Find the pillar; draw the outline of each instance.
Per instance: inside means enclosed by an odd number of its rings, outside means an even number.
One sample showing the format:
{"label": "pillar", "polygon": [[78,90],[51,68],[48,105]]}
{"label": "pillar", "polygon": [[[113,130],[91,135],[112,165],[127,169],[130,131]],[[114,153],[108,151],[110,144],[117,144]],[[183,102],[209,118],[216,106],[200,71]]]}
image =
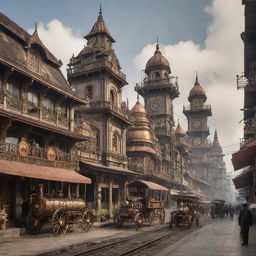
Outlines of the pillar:
{"label": "pillar", "polygon": [[109,217],[112,218],[113,216],[113,204],[112,200],[113,186],[113,181],[110,177],[109,180]]}
{"label": "pillar", "polygon": [[97,213],[99,214],[101,210],[101,200],[102,194],[101,181],[100,183],[101,179],[100,177],[97,177],[96,189],[97,201]]}

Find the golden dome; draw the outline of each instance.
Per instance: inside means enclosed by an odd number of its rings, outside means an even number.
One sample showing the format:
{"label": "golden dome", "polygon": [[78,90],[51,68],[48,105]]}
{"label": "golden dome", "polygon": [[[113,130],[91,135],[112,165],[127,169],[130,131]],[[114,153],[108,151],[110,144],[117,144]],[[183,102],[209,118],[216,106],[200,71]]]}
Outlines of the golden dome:
{"label": "golden dome", "polygon": [[189,101],[194,97],[203,97],[205,101],[207,97],[206,98],[206,93],[203,87],[202,88],[198,81],[198,77],[196,75],[196,80],[194,86],[191,90],[189,94],[189,98],[188,96]]}
{"label": "golden dome", "polygon": [[184,130],[182,128],[178,122],[178,125],[176,129],[175,130],[175,135],[180,136],[185,136],[186,134]]}
{"label": "golden dome", "polygon": [[127,134],[127,142],[145,142],[152,143],[151,135],[149,129],[148,131],[146,127],[145,129],[137,128],[133,127],[132,129],[128,129]]}
{"label": "golden dome", "polygon": [[144,105],[143,107],[139,102],[138,100],[137,102],[131,110],[131,112],[132,114],[137,113],[142,113],[147,115],[147,112],[145,108],[144,109]]}
{"label": "golden dome", "polygon": [[146,71],[155,67],[164,67],[168,68],[168,69],[170,73],[170,66],[168,61],[161,53],[159,49],[159,46],[157,42],[156,49],[156,50],[154,54],[148,61],[145,69]]}

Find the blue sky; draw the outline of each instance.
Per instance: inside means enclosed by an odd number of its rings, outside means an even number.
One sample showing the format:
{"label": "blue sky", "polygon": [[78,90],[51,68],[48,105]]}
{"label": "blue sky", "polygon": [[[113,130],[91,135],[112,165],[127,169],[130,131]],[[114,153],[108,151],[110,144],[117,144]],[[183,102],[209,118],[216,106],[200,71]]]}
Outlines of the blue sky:
{"label": "blue sky", "polygon": [[[239,35],[243,30],[243,8],[240,0],[102,0],[103,16],[110,32],[117,42],[113,46],[117,54],[123,71],[127,76],[129,84],[124,91],[124,95],[129,97],[130,107],[135,103],[136,97],[134,90],[135,83],[141,81],[141,72],[144,68],[148,59],[154,54],[156,37],[159,37],[160,49],[165,57],[169,60],[173,74],[179,76],[180,97],[174,100],[174,110],[176,125],[178,118],[183,128],[187,129],[187,123],[182,111],[183,105],[189,104],[187,99],[190,89],[194,86],[195,73],[199,70],[199,81],[206,90],[208,98],[208,104],[212,105],[213,116],[209,121],[212,140],[214,128],[217,128],[221,144],[224,146],[228,167],[232,169],[230,162],[231,153],[237,150],[239,146],[239,138],[242,137],[243,124],[238,122],[242,119],[242,107],[243,95],[241,91],[237,92],[235,77],[243,71],[243,45]],[[83,38],[91,29],[98,16],[100,1],[96,0],[18,0],[0,0],[1,11],[23,28],[32,32],[35,22],[39,22],[38,32],[41,39],[57,58],[61,58],[66,65],[73,52],[77,54],[86,42]],[[65,65],[63,69],[65,74]]]}

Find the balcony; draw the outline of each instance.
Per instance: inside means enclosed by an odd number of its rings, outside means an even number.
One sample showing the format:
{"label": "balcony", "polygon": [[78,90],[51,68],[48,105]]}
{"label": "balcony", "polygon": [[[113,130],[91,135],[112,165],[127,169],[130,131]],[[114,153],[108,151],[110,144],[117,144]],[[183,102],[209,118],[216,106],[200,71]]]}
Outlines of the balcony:
{"label": "balcony", "polygon": [[208,105],[205,104],[201,105],[193,105],[183,106],[183,112],[191,112],[196,111],[194,112],[203,111],[207,111],[211,112],[211,105]]}
{"label": "balcony", "polygon": [[32,146],[28,144],[27,148],[25,148],[25,154],[21,153],[24,148],[21,147],[21,144],[12,144],[4,142],[0,142],[0,158],[3,159],[13,161],[22,162],[39,165],[59,168],[72,169],[76,169],[78,162],[77,156],[71,153],[58,152],[58,151],[52,148],[53,158],[49,158],[49,148],[40,148]]}
{"label": "balcony", "polygon": [[130,123],[130,114],[129,112],[125,112],[123,111],[118,107],[109,102],[105,101],[100,101],[98,102],[92,102],[85,106],[81,106],[79,109],[83,112],[85,113],[98,112],[105,112],[103,111],[110,112],[110,111],[112,112],[118,116],[124,119]]}
{"label": "balcony", "polygon": [[113,66],[111,62],[107,60],[102,60],[89,64],[79,65],[71,67],[67,69],[67,75],[70,79],[71,78],[77,75],[90,72],[96,70],[106,69],[106,68],[110,70],[120,78],[124,81],[126,81],[126,75],[119,70]]}

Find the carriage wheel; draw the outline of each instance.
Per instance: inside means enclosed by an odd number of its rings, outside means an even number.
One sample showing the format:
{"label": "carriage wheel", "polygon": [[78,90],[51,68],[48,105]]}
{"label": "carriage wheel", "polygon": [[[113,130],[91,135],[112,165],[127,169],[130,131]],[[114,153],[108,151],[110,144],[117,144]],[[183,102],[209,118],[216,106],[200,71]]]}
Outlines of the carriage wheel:
{"label": "carriage wheel", "polygon": [[124,222],[122,218],[119,214],[118,212],[114,217],[114,223],[116,228],[121,228],[122,227]]}
{"label": "carriage wheel", "polygon": [[39,233],[40,230],[42,226],[42,220],[34,218],[31,212],[31,210],[30,210],[26,219],[26,232],[30,233],[31,234],[35,234]]}
{"label": "carriage wheel", "polygon": [[155,211],[154,210],[150,210],[149,215],[149,216],[148,220],[150,225],[152,225],[154,220],[155,220]]}
{"label": "carriage wheel", "polygon": [[54,234],[54,235],[58,235],[65,234],[68,228],[67,219],[67,215],[65,210],[61,208],[58,208],[54,213],[52,217],[52,230]]}
{"label": "carriage wheel", "polygon": [[94,217],[92,212],[90,211],[86,211],[83,213],[81,225],[84,230],[85,231],[87,232],[91,230],[94,223]]}
{"label": "carriage wheel", "polygon": [[136,230],[137,230],[143,226],[143,220],[144,222],[143,214],[141,213],[137,213],[135,216],[135,224]]}
{"label": "carriage wheel", "polygon": [[165,210],[166,209],[162,208],[158,211],[160,211],[159,218],[159,220],[160,224],[164,224],[165,220]]}

